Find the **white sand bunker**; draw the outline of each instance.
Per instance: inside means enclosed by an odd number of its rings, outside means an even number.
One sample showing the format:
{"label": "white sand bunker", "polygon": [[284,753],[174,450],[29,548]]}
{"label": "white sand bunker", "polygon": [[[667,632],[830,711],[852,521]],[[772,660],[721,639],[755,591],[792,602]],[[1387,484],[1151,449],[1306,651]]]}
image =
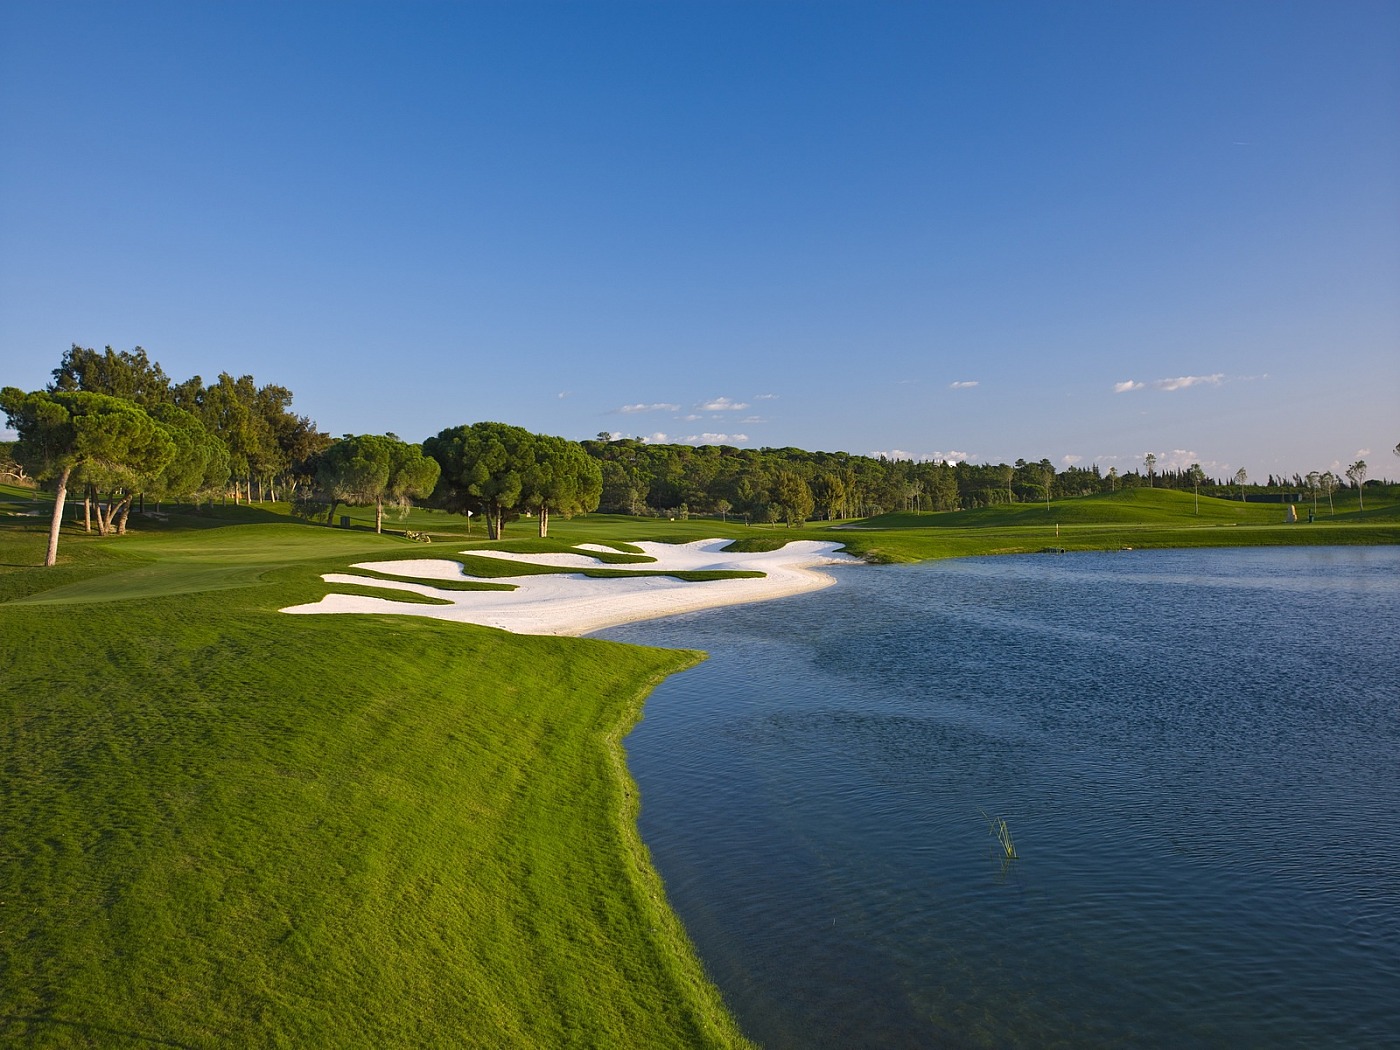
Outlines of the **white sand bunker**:
{"label": "white sand bunker", "polygon": [[[712,539],[680,544],[645,542],[634,544],[652,561],[618,564],[579,554],[518,554],[488,550],[470,550],[461,553],[559,568],[604,569],[641,574],[662,571],[761,571],[763,577],[693,581],[649,574],[599,579],[572,573],[529,575],[484,582],[509,583],[513,590],[448,590],[425,581],[465,579],[460,563],[442,558],[356,563],[355,568],[417,579],[425,583],[393,582],[349,574],[324,574],[326,582],[413,591],[451,604],[425,604],[359,595],[329,594],[319,602],[285,608],[281,611],[296,614],[341,613],[385,613],[428,617],[500,628],[522,634],[581,635],[613,625],[733,604],[765,600],[823,588],[836,581],[814,567],[858,563],[858,559],[838,552],[840,543],[798,540],[772,552],[744,553],[723,550],[732,540]],[[585,545],[582,549],[611,551],[599,545]]]}

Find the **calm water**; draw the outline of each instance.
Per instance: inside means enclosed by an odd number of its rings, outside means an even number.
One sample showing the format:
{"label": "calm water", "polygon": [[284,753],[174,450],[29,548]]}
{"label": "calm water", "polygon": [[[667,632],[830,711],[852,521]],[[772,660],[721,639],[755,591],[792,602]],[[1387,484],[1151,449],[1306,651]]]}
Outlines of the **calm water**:
{"label": "calm water", "polygon": [[[617,628],[608,638],[709,650],[710,660],[658,687],[626,746],[643,797],[642,833],[705,963],[747,1032],[768,1047],[1400,1046],[1400,548],[1328,548],[1043,555],[837,570],[841,584],[816,595]],[[981,812],[1006,820],[1020,858],[1005,862]]]}

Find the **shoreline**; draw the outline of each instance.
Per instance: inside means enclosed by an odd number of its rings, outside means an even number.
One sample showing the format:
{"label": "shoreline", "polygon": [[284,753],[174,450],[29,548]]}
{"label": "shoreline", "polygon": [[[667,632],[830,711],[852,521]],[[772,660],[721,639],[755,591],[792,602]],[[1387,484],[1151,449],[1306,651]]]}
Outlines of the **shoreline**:
{"label": "shoreline", "polygon": [[[282,612],[298,615],[355,613],[409,615],[486,626],[526,635],[584,636],[618,625],[727,606],[771,600],[823,589],[838,581],[821,568],[864,563],[859,558],[840,552],[840,542],[795,540],[772,552],[735,552],[723,550],[734,541],[720,537],[681,544],[642,542],[635,545],[654,560],[625,567],[580,554],[522,554],[476,548],[463,554],[558,568],[602,568],[625,573],[604,579],[563,571],[502,578],[513,590],[449,590],[432,586],[432,580],[466,580],[460,562],[441,558],[356,563],[353,567],[409,578],[393,582],[344,572],[323,574],[326,583],[404,590],[445,601],[449,605],[432,605],[359,595],[329,594],[317,602],[283,608]],[[659,572],[725,571],[762,572],[764,576],[693,581],[662,575],[641,575]],[[611,550],[595,544],[580,549]],[[625,575],[627,568],[636,568],[636,575]]]}
{"label": "shoreline", "polygon": [[610,779],[615,789],[614,828],[621,844],[626,876],[635,901],[647,917],[653,931],[658,961],[675,983],[691,995],[703,1033],[713,1046],[730,1046],[759,1050],[745,1035],[732,1009],[728,1006],[669,896],[665,883],[640,832],[641,791],[629,768],[624,740],[641,720],[646,703],[658,685],[674,674],[690,669],[707,657],[696,651],[692,663],[662,674],[643,684],[622,712],[618,722],[602,736]]}

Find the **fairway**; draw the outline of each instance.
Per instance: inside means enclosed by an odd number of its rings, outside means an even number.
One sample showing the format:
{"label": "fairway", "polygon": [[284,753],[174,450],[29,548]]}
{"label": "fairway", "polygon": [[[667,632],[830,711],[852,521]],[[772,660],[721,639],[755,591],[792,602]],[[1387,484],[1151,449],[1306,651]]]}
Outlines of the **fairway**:
{"label": "fairway", "polygon": [[286,618],[275,609],[325,593],[318,574],[367,555],[422,554],[418,543],[283,521],[133,535],[117,543],[71,538],[54,593],[18,564],[38,543],[36,528],[0,530],[1,580],[27,597],[0,606],[4,787],[0,832],[0,1041],[7,1045],[356,1046],[724,1046],[743,1045],[669,910],[635,831],[636,798],[619,746],[652,683],[698,656],[578,640],[521,638],[481,628],[384,617]]}
{"label": "fairway", "polygon": [[[0,1043],[30,1046],[745,1046],[672,913],[636,832],[637,795],[620,744],[653,683],[702,657],[583,639],[524,637],[473,626],[377,615],[286,617],[277,609],[318,599],[333,589],[320,579],[359,561],[451,556],[469,546],[464,519],[420,510],[400,526],[434,535],[429,545],[371,532],[360,509],[347,530],[292,521],[275,508],[222,506],[137,524],[129,537],[101,540],[68,529],[58,567],[34,568],[45,542],[42,518],[10,517],[0,529],[0,694],[4,780],[0,849]],[[550,541],[530,539],[521,521],[498,546],[521,554],[563,552],[582,542],[614,545],[618,569],[637,564],[626,543],[728,536],[742,549],[769,550],[795,538],[837,540],[878,561],[1051,548],[1322,542],[1400,543],[1393,508],[1352,523],[1281,526],[1249,506],[1247,520],[1197,523],[1177,492],[1142,499],[1051,505],[1060,522],[963,514],[905,516],[794,529],[598,516],[556,522]],[[509,575],[541,568],[497,559],[460,559],[494,578],[455,586],[501,586]],[[4,490],[10,507],[32,508],[28,492]]]}

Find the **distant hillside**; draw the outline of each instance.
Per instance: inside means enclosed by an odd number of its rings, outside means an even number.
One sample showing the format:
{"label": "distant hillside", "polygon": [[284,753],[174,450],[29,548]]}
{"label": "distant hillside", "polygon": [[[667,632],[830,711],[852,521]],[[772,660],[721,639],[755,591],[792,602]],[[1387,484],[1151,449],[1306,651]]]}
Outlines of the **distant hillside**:
{"label": "distant hillside", "polygon": [[[965,528],[1043,525],[1074,525],[1171,524],[1175,525],[1270,524],[1282,521],[1285,507],[1275,504],[1257,504],[1200,496],[1198,514],[1195,494],[1166,489],[1138,488],[1052,501],[1048,507],[1043,502],[1000,505],[971,510],[921,514],[897,513],[872,518],[863,524],[880,528]],[[1307,508],[1299,506],[1299,514],[1306,518]]]}

